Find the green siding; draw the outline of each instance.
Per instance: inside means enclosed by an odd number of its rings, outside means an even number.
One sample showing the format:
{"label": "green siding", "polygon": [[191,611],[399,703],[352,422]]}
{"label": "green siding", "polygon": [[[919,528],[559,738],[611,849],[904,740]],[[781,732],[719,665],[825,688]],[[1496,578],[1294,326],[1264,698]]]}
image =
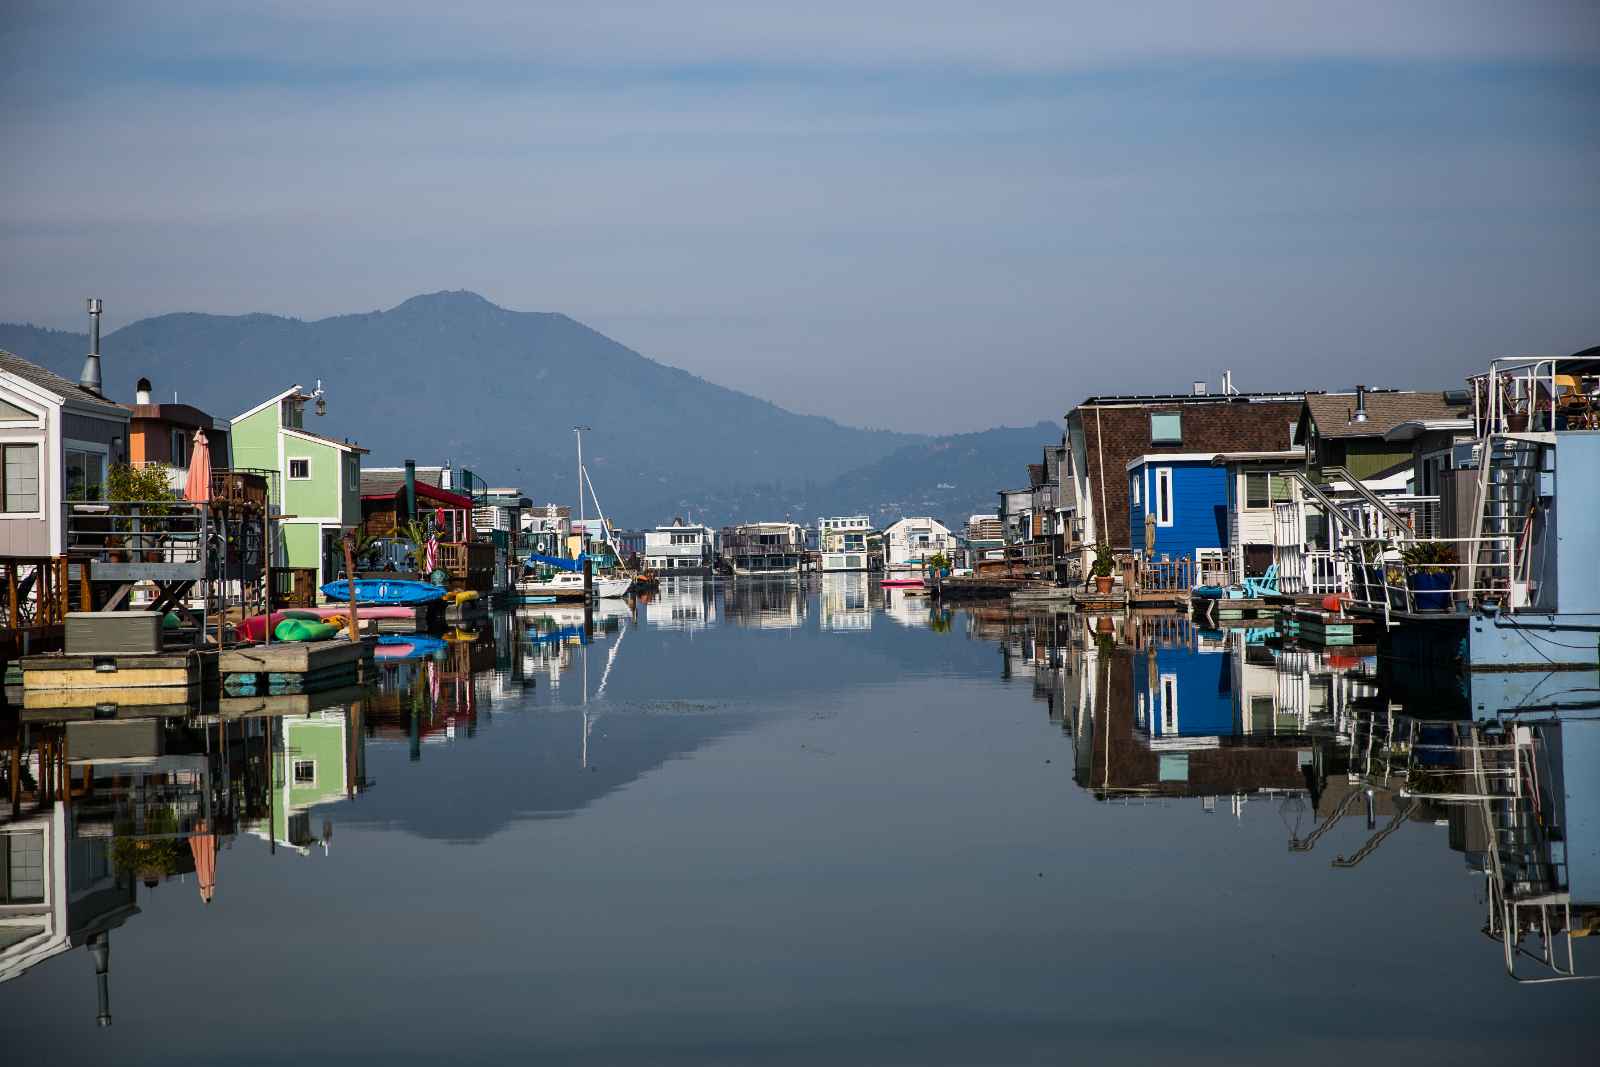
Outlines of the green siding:
{"label": "green siding", "polygon": [[233,423],[232,435],[233,461],[239,467],[273,470],[278,470],[277,431],[278,412],[275,406],[271,406],[248,417]]}
{"label": "green siding", "polygon": [[1399,447],[1386,443],[1351,442],[1346,445],[1344,466],[1358,479],[1365,479],[1405,461],[1409,461],[1412,455],[1410,447]]}
{"label": "green siding", "polygon": [[301,523],[287,522],[280,525],[285,551],[285,565],[294,568],[316,568],[320,567],[321,545],[321,527],[315,523]]}
{"label": "green siding", "polygon": [[[341,486],[343,453],[332,445],[285,434],[284,443],[284,505],[286,514],[306,518],[337,519],[344,513]],[[302,480],[289,479],[287,471],[291,459],[302,458],[310,461],[310,478]]]}

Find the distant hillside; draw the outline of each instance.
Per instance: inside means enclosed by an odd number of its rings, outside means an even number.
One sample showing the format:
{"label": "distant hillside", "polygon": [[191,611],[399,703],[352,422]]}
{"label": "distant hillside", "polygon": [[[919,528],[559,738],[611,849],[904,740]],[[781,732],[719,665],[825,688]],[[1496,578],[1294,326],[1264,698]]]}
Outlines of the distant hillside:
{"label": "distant hillside", "polygon": [[[497,484],[518,485],[537,501],[571,501],[576,489],[573,424],[585,423],[585,457],[608,514],[625,526],[652,524],[688,512],[712,522],[791,513],[807,519],[839,511],[965,513],[991,509],[1000,483],[1020,480],[1022,469],[1056,428],[1005,429],[941,438],[846,427],[826,418],[801,415],[651,360],[562,314],[509,311],[466,291],[417,296],[392,309],[309,321],[266,315],[168,314],[136,322],[106,335],[102,344],[107,394],[130,401],[137,378],[150,377],[157,398],[179,397],[227,418],[296,383],[309,387],[322,380],[330,412],[311,427],[370,447],[370,465],[449,461]],[[76,380],[87,345],[85,334],[0,323],[0,346]]]}

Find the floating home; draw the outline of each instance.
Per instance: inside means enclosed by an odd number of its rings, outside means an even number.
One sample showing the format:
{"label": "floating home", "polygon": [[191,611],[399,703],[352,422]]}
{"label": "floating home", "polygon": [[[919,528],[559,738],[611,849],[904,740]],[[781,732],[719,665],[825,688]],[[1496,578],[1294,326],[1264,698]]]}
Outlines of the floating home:
{"label": "floating home", "polygon": [[796,575],[800,573],[806,560],[805,529],[799,524],[788,522],[759,522],[726,527],[719,534],[718,554],[723,566],[735,576],[754,577]]}
{"label": "floating home", "polygon": [[932,557],[937,554],[949,557],[957,550],[958,540],[950,530],[934,518],[923,516],[903,518],[892,524],[884,532],[886,570],[892,574],[921,574]]}
{"label": "floating home", "polygon": [[711,574],[716,556],[715,531],[701,524],[686,523],[681,519],[675,519],[673,523],[645,531],[643,535],[644,545],[640,554],[644,568],[659,577],[703,577]]}
{"label": "floating home", "polygon": [[821,570],[825,573],[852,572],[864,572],[872,568],[871,543],[875,534],[871,518],[865,515],[819,518],[817,528]]}

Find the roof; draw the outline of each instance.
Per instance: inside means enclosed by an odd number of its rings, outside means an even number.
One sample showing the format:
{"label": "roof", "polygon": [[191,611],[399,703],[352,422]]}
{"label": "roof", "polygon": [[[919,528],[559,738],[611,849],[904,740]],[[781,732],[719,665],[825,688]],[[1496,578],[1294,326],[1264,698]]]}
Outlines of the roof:
{"label": "roof", "polygon": [[1045,469],[1044,464],[1037,464],[1031,463],[1027,465],[1031,489],[1038,487],[1045,483]]}
{"label": "roof", "polygon": [[104,411],[107,415],[128,416],[128,409],[110,400],[8,351],[0,349],[0,371],[11,374],[56,396],[64,402],[68,401]]}
{"label": "roof", "polygon": [[301,428],[295,427],[282,427],[282,432],[290,435],[313,439],[343,450],[363,454],[367,454],[370,450],[350,442]]}
{"label": "roof", "polygon": [[1356,394],[1352,392],[1317,394],[1308,394],[1305,399],[1306,408],[1315,422],[1318,433],[1325,438],[1380,437],[1401,423],[1462,418],[1466,411],[1465,405],[1448,403],[1440,391],[1367,390],[1363,397],[1368,418],[1362,422],[1351,421],[1356,405]]}
{"label": "roof", "polygon": [[[403,473],[398,475],[385,472],[376,473],[363,470],[361,476],[361,496],[363,500],[394,499],[404,492],[405,479]],[[464,509],[474,506],[472,500],[467,496],[443,489],[424,481],[419,477],[415,483],[415,491],[418,499],[426,499],[452,507]]]}
{"label": "roof", "polygon": [[1130,394],[1108,394],[1091,396],[1082,401],[1077,407],[1109,406],[1132,406],[1186,404],[1247,403],[1269,401],[1299,401],[1311,394],[1301,390],[1275,392],[1271,391],[1222,393]]}

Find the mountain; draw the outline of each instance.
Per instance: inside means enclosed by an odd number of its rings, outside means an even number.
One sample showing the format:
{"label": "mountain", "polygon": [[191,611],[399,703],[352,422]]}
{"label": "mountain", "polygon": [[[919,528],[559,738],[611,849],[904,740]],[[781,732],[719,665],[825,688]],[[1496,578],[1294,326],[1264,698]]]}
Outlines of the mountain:
{"label": "mountain", "polygon": [[[688,513],[713,523],[782,513],[810,519],[823,512],[865,510],[893,501],[946,501],[960,510],[981,499],[989,511],[1001,482],[1016,481],[1044,438],[1037,428],[937,438],[844,426],[827,418],[798,414],[649,359],[562,314],[510,311],[469,292],[442,292],[413,298],[392,309],[308,321],[271,315],[168,314],[140,320],[103,337],[103,372],[108,395],[129,399],[140,376],[151,378],[158,399],[170,394],[227,418],[296,383],[310,389],[319,379],[328,394],[328,415],[310,427],[369,447],[369,465],[452,462],[495,484],[518,485],[537,502],[573,500],[576,479],[573,424],[585,423],[585,461],[609,515],[621,525],[638,526]],[[87,348],[86,334],[0,323],[0,346],[76,380]],[[998,463],[1017,434],[1028,444]]]}

